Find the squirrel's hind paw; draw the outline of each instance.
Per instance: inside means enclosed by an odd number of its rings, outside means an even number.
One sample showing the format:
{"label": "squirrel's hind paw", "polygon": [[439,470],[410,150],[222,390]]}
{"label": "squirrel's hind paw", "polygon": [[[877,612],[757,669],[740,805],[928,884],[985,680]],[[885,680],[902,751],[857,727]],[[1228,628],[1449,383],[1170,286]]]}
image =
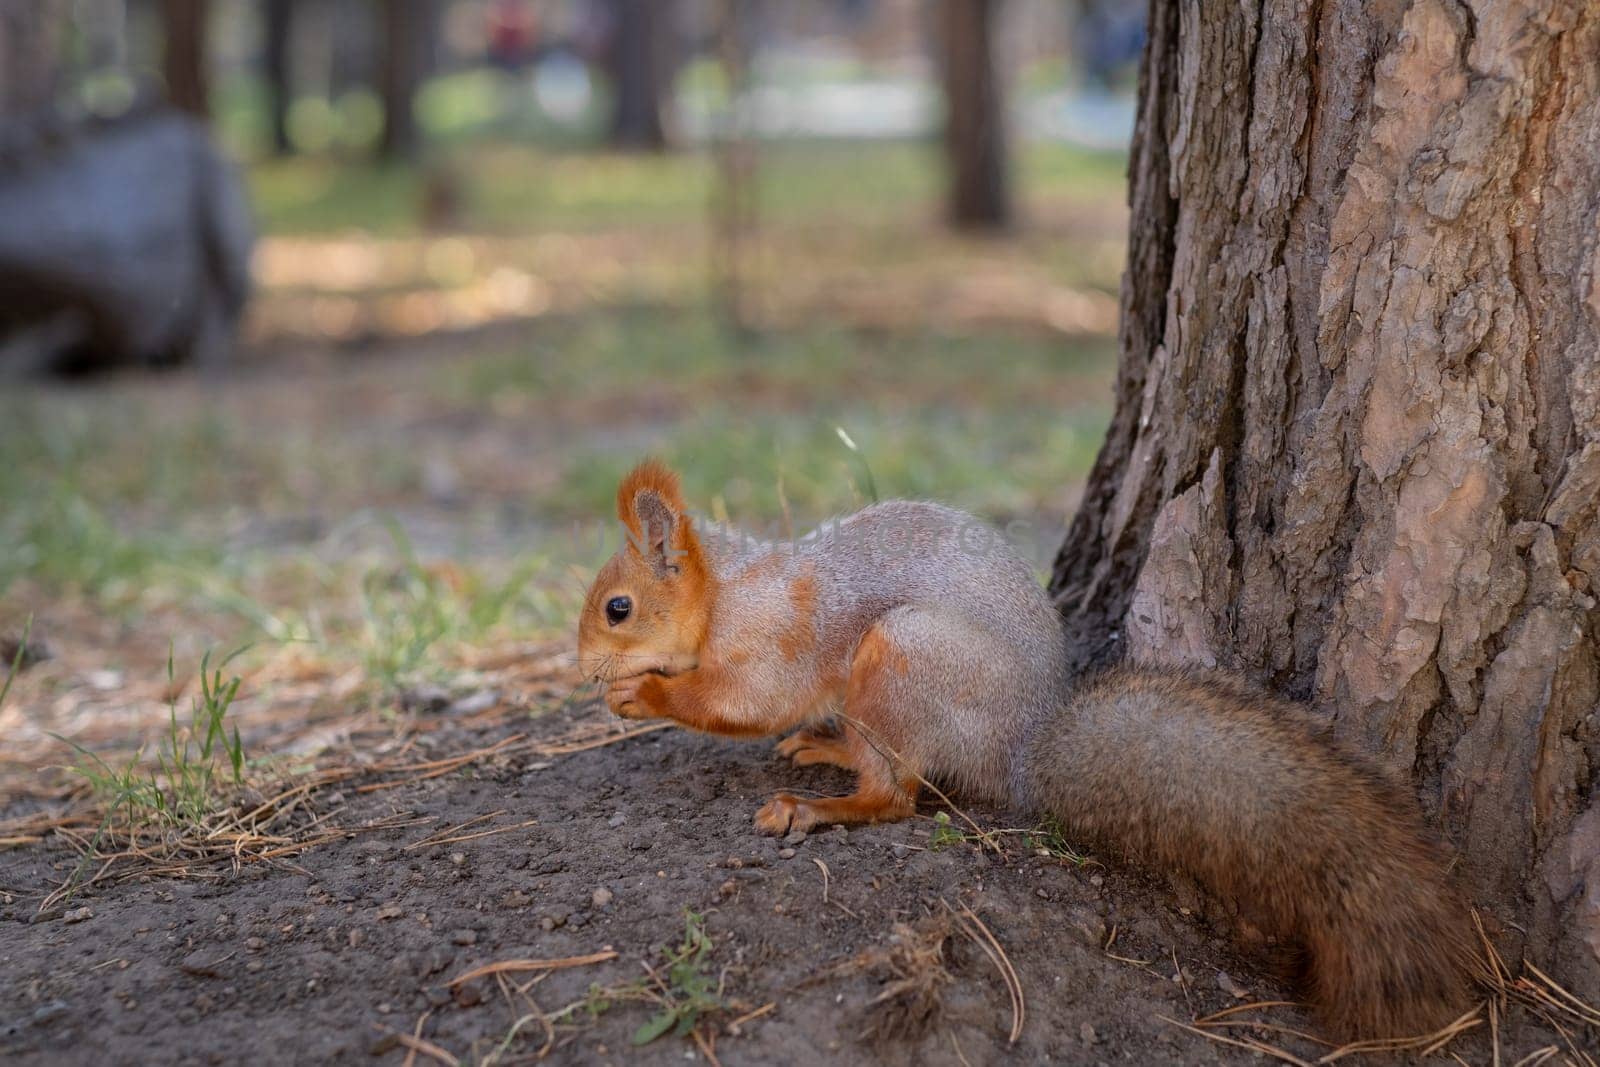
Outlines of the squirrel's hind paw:
{"label": "squirrel's hind paw", "polygon": [[755,824],[762,833],[779,836],[792,832],[807,833],[817,825],[820,820],[810,805],[788,794],[778,794],[758,811],[755,817]]}
{"label": "squirrel's hind paw", "polygon": [[790,758],[796,765],[803,766],[818,764],[837,766],[849,770],[857,770],[857,764],[849,742],[843,736],[808,730],[803,730],[784,739],[775,747],[778,755]]}

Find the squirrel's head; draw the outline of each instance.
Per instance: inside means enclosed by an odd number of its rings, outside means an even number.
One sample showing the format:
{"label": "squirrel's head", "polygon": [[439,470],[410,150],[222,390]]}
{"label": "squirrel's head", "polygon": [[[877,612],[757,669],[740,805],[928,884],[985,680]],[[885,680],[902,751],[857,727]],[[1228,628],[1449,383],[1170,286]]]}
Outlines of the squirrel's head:
{"label": "squirrel's head", "polygon": [[578,645],[579,665],[585,677],[606,682],[648,672],[675,674],[695,667],[708,630],[714,589],[698,538],[684,507],[676,474],[656,460],[645,460],[622,481],[617,492],[617,514],[625,529],[624,545],[604,564],[588,591],[579,622]]}

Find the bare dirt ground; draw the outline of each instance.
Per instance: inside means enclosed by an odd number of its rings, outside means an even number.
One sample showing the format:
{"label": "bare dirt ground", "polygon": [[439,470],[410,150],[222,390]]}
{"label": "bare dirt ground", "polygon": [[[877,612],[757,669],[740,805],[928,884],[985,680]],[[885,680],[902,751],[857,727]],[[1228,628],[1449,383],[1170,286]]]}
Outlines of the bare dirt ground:
{"label": "bare dirt ground", "polygon": [[[549,714],[484,716],[470,699],[428,715],[426,745],[410,744],[390,763],[311,793],[302,819],[332,832],[321,845],[238,866],[214,857],[172,877],[138,865],[39,909],[80,861],[59,842],[0,853],[0,1056],[14,1064],[557,1062],[888,1063],[1258,1063],[1261,1053],[1210,1041],[1177,1026],[1250,1001],[1283,999],[1283,989],[1224,940],[1228,917],[1114,862],[1073,862],[1016,835],[932,847],[942,831],[929,804],[915,821],[779,840],[758,836],[749,816],[777,788],[837,791],[846,784],[837,771],[788,767],[769,748],[620,723],[591,703],[569,703]],[[1497,1051],[1483,1033],[1452,1044],[1458,1062],[1580,1061],[1561,1036],[1516,1012],[1500,1020]],[[1214,1028],[1237,1041],[1257,1038],[1311,1061],[1327,1049],[1279,1029]],[[640,1028],[666,1012],[687,1031],[637,1046]],[[1302,1014],[1282,1007],[1246,1013],[1278,1027],[1306,1028]],[[972,811],[982,827],[1018,826],[1014,814]],[[686,923],[710,940],[684,954]],[[1013,967],[1021,1006],[1010,995],[1002,967]]]}

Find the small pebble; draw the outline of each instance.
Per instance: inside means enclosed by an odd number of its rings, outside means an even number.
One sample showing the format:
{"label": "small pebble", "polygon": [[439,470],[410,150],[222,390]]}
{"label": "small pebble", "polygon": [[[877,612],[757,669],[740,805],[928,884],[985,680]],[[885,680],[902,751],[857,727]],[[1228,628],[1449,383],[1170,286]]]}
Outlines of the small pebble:
{"label": "small pebble", "polygon": [[783,844],[791,846],[797,845],[802,843],[807,839],[807,835],[806,831],[796,830],[791,832],[783,838]]}
{"label": "small pebble", "polygon": [[265,947],[265,940],[257,936],[252,936],[245,940],[244,945],[247,950],[253,952],[259,951]]}
{"label": "small pebble", "polygon": [[486,689],[454,701],[448,708],[449,713],[458,715],[471,714],[489,710],[499,701],[499,691],[491,689]]}
{"label": "small pebble", "polygon": [[476,944],[478,937],[477,933],[473,930],[469,929],[458,929],[451,933],[451,941],[455,944],[461,946],[470,946]]}
{"label": "small pebble", "polygon": [[466,857],[465,853],[459,852],[450,853],[450,862],[457,867],[463,866],[466,861]]}
{"label": "small pebble", "polygon": [[62,917],[64,922],[70,924],[82,922],[87,920],[93,917],[93,913],[89,906],[84,906],[67,910]]}
{"label": "small pebble", "polygon": [[1079,1029],[1080,1038],[1085,1045],[1093,1045],[1099,1042],[1099,1036],[1091,1023],[1083,1022]]}
{"label": "small pebble", "polygon": [[1225,972],[1218,971],[1217,978],[1218,987],[1236,999],[1242,1000],[1248,998],[1250,992],[1238,982]]}
{"label": "small pebble", "polygon": [[780,859],[791,859],[797,854],[794,848],[786,847],[779,850],[777,854]]}
{"label": "small pebble", "polygon": [[591,899],[594,906],[598,908],[603,908],[612,903],[614,896],[613,892],[606,888],[602,887],[596,889],[593,893]]}
{"label": "small pebble", "polygon": [[627,820],[626,815],[620,811],[613,814],[608,820],[608,827],[615,828],[622,826]]}

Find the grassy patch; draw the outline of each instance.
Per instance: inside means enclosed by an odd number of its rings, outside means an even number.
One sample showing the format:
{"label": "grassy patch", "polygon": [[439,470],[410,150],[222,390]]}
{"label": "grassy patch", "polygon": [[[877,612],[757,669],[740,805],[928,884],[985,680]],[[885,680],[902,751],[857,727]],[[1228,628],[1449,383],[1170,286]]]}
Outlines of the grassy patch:
{"label": "grassy patch", "polygon": [[187,832],[197,830],[226,803],[229,792],[242,786],[245,756],[237,726],[227,716],[238,694],[242,679],[222,672],[243,649],[226,656],[213,668],[209,651],[203,656],[199,672],[200,692],[192,698],[188,720],[180,722],[172,657],[169,652],[167,671],[170,696],[168,732],[157,744],[153,767],[147,765],[141,752],[117,767],[74,744],[81,759],[74,770],[89,783],[108,814],[100,836],[118,819],[128,832],[153,825]]}
{"label": "grassy patch", "polygon": [[[463,222],[469,230],[547,232],[697,224],[705,218],[715,176],[706,153],[628,154],[565,151],[519,143],[477,143],[441,149],[431,168],[408,169],[349,159],[311,157],[259,162],[248,173],[260,226],[267,234],[308,234],[359,231],[392,236],[419,232],[426,184],[446,174],[463,192]],[[826,219],[867,223],[931,211],[943,187],[937,146],[928,142],[860,144],[806,143],[768,145],[758,163],[760,212],[765,223],[788,224]],[[1040,204],[1095,204],[1120,195],[1126,156],[1054,144],[1028,144],[1019,150],[1017,174],[1023,193]]]}
{"label": "grassy patch", "polygon": [[[608,516],[617,482],[644,452],[659,454],[683,473],[686,494],[697,508],[766,530],[787,519],[804,529],[830,515],[857,509],[878,498],[937,498],[1001,521],[1028,514],[1083,474],[1093,459],[1105,423],[1096,415],[1067,416],[1049,411],[1018,412],[1001,424],[952,410],[914,421],[865,408],[852,408],[827,416],[747,419],[730,412],[713,413],[661,429],[627,452],[596,449],[576,454],[566,466],[567,476],[549,499],[551,509],[576,516]],[[869,484],[859,459],[841,443],[836,430],[842,426],[857,444],[873,475]]]}
{"label": "grassy patch", "polygon": [[505,624],[524,630],[566,625],[575,609],[576,595],[561,597],[559,585],[546,574],[553,565],[547,557],[535,555],[519,560],[506,574],[496,575],[483,568],[457,564],[425,565],[403,529],[391,520],[387,524],[398,560],[372,567],[361,579],[362,627],[355,645],[369,680],[389,695],[414,682],[438,679],[447,659],[441,646],[486,640]]}
{"label": "grassy patch", "polygon": [[[767,526],[786,517],[806,524],[880,497],[936,497],[1002,520],[1060,507],[1061,488],[1080,480],[1092,462],[1107,420],[1101,397],[1114,358],[1110,342],[996,334],[963,337],[934,334],[886,336],[823,328],[774,334],[750,351],[738,348],[704,315],[639,313],[554,325],[539,340],[482,358],[466,368],[439,372],[440,385],[462,405],[521,410],[556,402],[608,431],[585,434],[560,456],[560,482],[540,495],[540,506],[555,515],[590,519],[608,515],[616,482],[642,453],[654,451],[679,467],[694,505],[723,512],[737,521]],[[856,456],[840,442],[842,427],[860,449]],[[867,469],[878,491],[869,493]]]}

